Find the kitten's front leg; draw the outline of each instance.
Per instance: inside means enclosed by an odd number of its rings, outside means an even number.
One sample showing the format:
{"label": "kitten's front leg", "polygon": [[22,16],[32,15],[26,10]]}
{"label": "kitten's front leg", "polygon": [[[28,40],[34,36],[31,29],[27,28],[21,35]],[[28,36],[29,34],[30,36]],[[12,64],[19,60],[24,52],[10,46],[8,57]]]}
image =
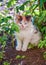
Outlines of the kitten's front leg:
{"label": "kitten's front leg", "polygon": [[22,45],[21,40],[17,39],[17,43],[16,50],[19,51],[21,50]]}
{"label": "kitten's front leg", "polygon": [[26,51],[28,47],[29,41],[28,40],[24,40],[23,43],[22,51]]}

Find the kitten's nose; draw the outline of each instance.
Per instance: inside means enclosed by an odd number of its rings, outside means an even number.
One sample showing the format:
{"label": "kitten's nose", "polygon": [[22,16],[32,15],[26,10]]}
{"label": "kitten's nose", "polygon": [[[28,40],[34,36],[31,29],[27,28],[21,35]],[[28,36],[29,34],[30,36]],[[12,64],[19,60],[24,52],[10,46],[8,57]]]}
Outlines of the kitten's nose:
{"label": "kitten's nose", "polygon": [[21,26],[24,28],[24,25]]}

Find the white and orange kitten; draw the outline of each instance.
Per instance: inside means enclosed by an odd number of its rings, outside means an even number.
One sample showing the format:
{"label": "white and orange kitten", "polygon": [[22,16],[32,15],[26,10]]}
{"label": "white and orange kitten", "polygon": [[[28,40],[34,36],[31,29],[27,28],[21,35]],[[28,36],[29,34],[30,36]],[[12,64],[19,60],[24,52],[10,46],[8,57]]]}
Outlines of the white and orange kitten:
{"label": "white and orange kitten", "polygon": [[33,25],[31,20],[31,16],[25,16],[17,15],[16,20],[17,25],[18,24],[20,28],[20,32],[16,32],[17,39],[17,43],[16,50],[21,51],[19,50],[26,51],[28,47],[28,45],[29,43],[34,44],[36,47],[38,45],[39,41],[41,38],[41,32],[40,34],[39,30],[36,29],[34,25]]}

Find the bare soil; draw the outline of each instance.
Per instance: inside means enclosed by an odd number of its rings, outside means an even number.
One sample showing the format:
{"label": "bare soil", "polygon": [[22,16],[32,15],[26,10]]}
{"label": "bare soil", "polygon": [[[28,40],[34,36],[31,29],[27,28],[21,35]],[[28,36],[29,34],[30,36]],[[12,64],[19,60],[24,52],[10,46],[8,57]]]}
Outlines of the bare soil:
{"label": "bare soil", "polygon": [[[5,50],[5,56],[3,60],[1,62],[0,60],[0,65],[3,65],[3,62],[6,61],[10,62],[10,65],[46,65],[46,61],[43,57],[43,53],[44,51],[45,53],[46,49],[42,48],[43,49],[39,49],[36,47],[32,49],[29,49],[25,52],[20,51],[16,51],[15,48],[10,47],[6,47]],[[23,58],[19,59],[21,58],[17,59],[16,57],[17,55],[24,56],[26,57],[22,59]]]}

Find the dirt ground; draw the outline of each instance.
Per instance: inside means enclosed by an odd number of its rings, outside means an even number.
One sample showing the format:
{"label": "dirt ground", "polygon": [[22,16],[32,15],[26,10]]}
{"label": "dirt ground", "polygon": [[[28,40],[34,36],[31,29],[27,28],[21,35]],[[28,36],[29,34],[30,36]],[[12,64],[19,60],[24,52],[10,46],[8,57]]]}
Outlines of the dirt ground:
{"label": "dirt ground", "polygon": [[[25,52],[20,51],[16,51],[14,48],[10,47],[6,47],[5,50],[5,56],[3,60],[2,61],[1,63],[0,61],[0,65],[4,65],[2,64],[5,60],[6,61],[10,62],[10,65],[46,65],[46,61],[43,57],[43,52],[46,51],[46,49],[42,48],[43,49],[38,49],[37,47],[32,49],[29,49]],[[22,56],[26,56],[25,57],[20,59],[18,58],[17,60],[16,56],[18,55]]]}

